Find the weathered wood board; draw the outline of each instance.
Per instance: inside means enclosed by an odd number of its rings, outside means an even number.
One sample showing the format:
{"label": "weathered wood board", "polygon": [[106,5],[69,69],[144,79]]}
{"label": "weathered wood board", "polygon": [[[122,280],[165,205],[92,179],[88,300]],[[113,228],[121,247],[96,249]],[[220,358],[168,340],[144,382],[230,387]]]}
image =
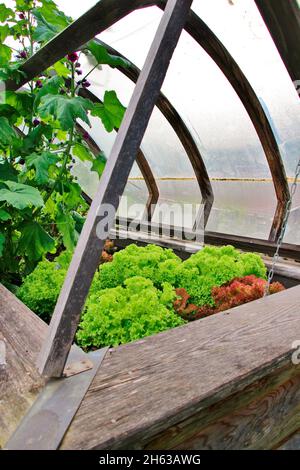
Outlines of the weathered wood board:
{"label": "weathered wood board", "polygon": [[0,283],[0,341],[4,342],[6,364],[2,365],[0,369],[0,448],[3,446],[33,402],[43,384],[36,370],[35,365],[36,358],[46,334],[47,329],[47,325],[4,287]]}

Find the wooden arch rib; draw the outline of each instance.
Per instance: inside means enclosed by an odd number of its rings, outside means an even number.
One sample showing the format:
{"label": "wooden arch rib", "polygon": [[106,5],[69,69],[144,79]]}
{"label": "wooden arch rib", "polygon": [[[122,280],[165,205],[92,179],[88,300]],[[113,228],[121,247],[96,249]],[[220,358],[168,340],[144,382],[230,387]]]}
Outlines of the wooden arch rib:
{"label": "wooden arch rib", "polygon": [[[152,218],[153,210],[158,201],[159,197],[159,192],[154,176],[145,156],[140,148],[137,157],[136,162],[140,170],[146,184],[148,192],[148,197],[146,205],[146,212],[145,216],[149,222]],[[101,152],[101,149],[90,135],[81,125],[77,123],[76,126],[77,130],[84,138],[90,149],[95,156]],[[94,101],[100,102],[100,100],[90,92],[88,93],[93,96],[87,96]],[[88,203],[92,202],[91,198],[89,196],[85,197],[85,198]]]}
{"label": "wooden arch rib", "polygon": [[[273,179],[277,200],[277,206],[269,238],[272,241],[278,239],[283,222],[287,202],[289,198],[289,188],[280,152],[269,121],[259,100],[249,82],[226,48],[202,20],[191,10],[186,24],[185,29],[209,55],[219,67],[232,85],[242,102],[255,128],[265,153]],[[18,84],[12,81],[6,84],[7,89],[17,89],[71,51],[78,50],[81,46],[130,13],[140,8],[151,6],[157,6],[164,9],[166,0],[113,0],[102,0],[49,42],[23,65],[22,70],[26,75],[26,79],[21,80]]]}
{"label": "wooden arch rib", "polygon": [[[212,208],[214,199],[213,190],[205,164],[201,154],[188,128],[178,112],[164,94],[160,93],[156,105],[173,129],[181,142],[186,152],[194,171],[202,197],[202,201],[204,205],[204,216],[203,220],[205,228]],[[123,58],[129,63],[127,67],[118,66],[118,70],[136,84],[141,70],[136,66],[127,58],[110,46],[102,41],[96,39],[97,42],[105,47],[110,54]]]}

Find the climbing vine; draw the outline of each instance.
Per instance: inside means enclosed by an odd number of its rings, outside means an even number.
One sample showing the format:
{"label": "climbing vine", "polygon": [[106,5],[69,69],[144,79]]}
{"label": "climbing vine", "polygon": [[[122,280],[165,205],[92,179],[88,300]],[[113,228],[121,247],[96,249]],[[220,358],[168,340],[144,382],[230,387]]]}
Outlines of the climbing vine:
{"label": "climbing vine", "polygon": [[[103,104],[95,104],[78,94],[79,90],[90,86],[89,77],[92,71],[104,63],[112,67],[127,64],[122,59],[109,54],[105,48],[91,40],[78,51],[72,51],[17,91],[1,92],[0,107],[0,274],[2,282],[9,284],[19,284],[24,276],[31,272],[39,261],[45,256],[51,257],[65,248],[70,250],[74,248],[83,224],[87,209],[78,180],[73,174],[72,169],[77,160],[90,162],[91,170],[101,176],[105,165],[105,158],[102,153],[95,156],[90,150],[86,142],[89,133],[79,131],[77,124],[79,119],[88,128],[91,116],[98,118],[109,133],[121,124],[125,109],[112,89],[105,92]],[[46,43],[71,23],[72,19],[63,13],[52,0],[15,0],[13,9],[4,3],[0,3],[0,82],[12,80],[18,83],[24,76],[22,65]],[[91,70],[83,71],[80,61],[82,54],[89,54],[94,64]]]}

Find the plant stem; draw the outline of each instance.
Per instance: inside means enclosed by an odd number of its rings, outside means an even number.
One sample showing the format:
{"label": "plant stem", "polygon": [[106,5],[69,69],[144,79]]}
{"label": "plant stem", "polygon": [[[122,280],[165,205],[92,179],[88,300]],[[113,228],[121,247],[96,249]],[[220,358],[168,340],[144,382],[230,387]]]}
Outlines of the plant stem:
{"label": "plant stem", "polygon": [[[44,201],[45,205],[61,181],[66,170],[66,168],[72,147],[74,142],[75,132],[75,123],[74,123],[69,135],[69,139],[66,150],[64,152],[64,157],[59,173],[53,186],[50,192]],[[72,65],[71,88],[71,97],[75,97],[75,67],[73,63]]]}
{"label": "plant stem", "polygon": [[[90,74],[100,65],[98,64],[97,64],[80,80],[81,82],[87,79]],[[77,84],[76,89],[75,87],[75,91],[79,88],[80,84]]]}

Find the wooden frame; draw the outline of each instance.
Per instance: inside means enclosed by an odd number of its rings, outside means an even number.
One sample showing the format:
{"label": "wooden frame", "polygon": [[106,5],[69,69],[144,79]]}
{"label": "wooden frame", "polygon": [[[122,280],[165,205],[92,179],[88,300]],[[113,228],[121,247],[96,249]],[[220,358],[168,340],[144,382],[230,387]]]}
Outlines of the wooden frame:
{"label": "wooden frame", "polygon": [[[220,68],[231,84],[241,100],[254,126],[265,153],[273,180],[277,201],[277,206],[269,238],[270,241],[276,241],[279,236],[285,215],[286,207],[290,194],[284,167],[278,145],[267,116],[259,100],[249,82],[238,65],[224,46],[207,26],[194,12],[190,11],[186,24],[185,29],[208,54]],[[122,0],[121,4],[119,0],[101,0],[95,6],[47,44],[24,64],[23,69],[26,75],[26,79],[18,84],[11,82],[7,82],[7,89],[16,89],[71,51],[79,49],[86,42],[125,16],[139,8],[150,6],[157,6],[163,9],[166,4],[166,0]]]}
{"label": "wooden frame", "polygon": [[282,58],[291,77],[292,81],[300,80],[300,58],[298,48],[299,50],[300,36],[300,9],[298,0],[279,0],[273,1],[259,0],[255,0],[257,6],[268,28]]}
{"label": "wooden frame", "polygon": [[[214,200],[213,190],[206,167],[204,160],[192,135],[180,115],[172,104],[161,91],[156,104],[157,107],[170,124],[183,146],[186,152],[195,174],[202,197],[202,202],[204,205],[203,217],[204,215],[203,224],[206,227],[213,204]],[[120,72],[135,83],[137,82],[140,72],[140,71],[129,59],[107,44],[100,40],[96,39],[97,42],[105,47],[110,54],[123,58],[129,63],[128,67],[117,67]],[[200,212],[202,213],[202,208]]]}

